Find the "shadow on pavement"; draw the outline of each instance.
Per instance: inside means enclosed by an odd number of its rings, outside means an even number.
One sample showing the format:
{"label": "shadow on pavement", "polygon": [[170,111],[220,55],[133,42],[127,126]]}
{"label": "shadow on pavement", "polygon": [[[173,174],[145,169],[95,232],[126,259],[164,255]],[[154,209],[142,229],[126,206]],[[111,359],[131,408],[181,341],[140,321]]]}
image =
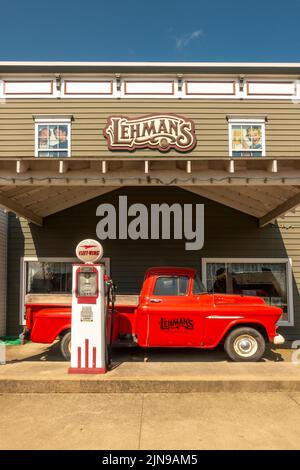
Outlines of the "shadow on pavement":
{"label": "shadow on pavement", "polygon": [[[114,347],[112,351],[112,369],[123,363],[128,362],[187,362],[191,363],[196,362],[218,362],[231,362],[224,351],[221,345],[216,348],[211,350],[182,348],[156,348],[144,349],[137,347],[126,348]],[[53,362],[65,362],[60,353],[59,341],[50,345],[31,343],[25,345],[13,346],[7,348],[7,363],[30,362],[40,361]],[[291,350],[278,350],[272,345],[268,345],[264,357],[260,362],[290,362]]]}

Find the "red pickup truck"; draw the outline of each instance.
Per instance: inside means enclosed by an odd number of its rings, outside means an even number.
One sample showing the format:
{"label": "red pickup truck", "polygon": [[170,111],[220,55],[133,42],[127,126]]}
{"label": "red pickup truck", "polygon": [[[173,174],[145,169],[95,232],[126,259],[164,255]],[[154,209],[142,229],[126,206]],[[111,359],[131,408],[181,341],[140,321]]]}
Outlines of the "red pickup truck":
{"label": "red pickup truck", "polygon": [[[155,347],[194,348],[214,348],[222,342],[229,357],[235,361],[257,361],[262,358],[267,341],[282,345],[284,338],[276,332],[276,323],[282,314],[282,309],[268,305],[260,297],[214,293],[207,293],[195,269],[171,267],[158,267],[149,269],[146,273],[137,305],[115,305],[112,339],[113,344],[126,339],[143,348]],[[51,343],[59,336],[61,343],[61,351],[66,360],[70,360],[71,324],[71,304],[49,304],[27,303],[26,308],[26,329],[25,336],[34,342]]]}

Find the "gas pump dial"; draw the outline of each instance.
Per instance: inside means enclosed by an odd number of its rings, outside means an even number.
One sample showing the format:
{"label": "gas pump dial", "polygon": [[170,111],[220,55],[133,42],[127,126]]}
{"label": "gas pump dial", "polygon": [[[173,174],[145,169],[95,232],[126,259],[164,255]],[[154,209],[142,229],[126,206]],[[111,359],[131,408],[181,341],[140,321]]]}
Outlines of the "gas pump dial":
{"label": "gas pump dial", "polygon": [[77,281],[76,291],[76,295],[79,304],[86,303],[96,303],[98,295],[98,273],[97,269],[93,266],[81,266],[77,268],[76,282]]}

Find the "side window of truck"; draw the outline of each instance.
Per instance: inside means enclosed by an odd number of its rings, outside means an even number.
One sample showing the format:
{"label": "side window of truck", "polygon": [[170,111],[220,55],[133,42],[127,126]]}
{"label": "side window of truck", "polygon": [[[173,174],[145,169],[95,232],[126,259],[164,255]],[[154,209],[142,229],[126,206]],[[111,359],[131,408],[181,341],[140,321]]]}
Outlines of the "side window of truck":
{"label": "side window of truck", "polygon": [[197,273],[194,279],[192,291],[193,295],[198,295],[203,293],[207,293],[207,289],[204,286],[202,282],[198,273]]}
{"label": "side window of truck", "polygon": [[153,295],[164,296],[183,296],[187,294],[189,281],[189,276],[169,276],[167,277],[158,277],[155,284]]}

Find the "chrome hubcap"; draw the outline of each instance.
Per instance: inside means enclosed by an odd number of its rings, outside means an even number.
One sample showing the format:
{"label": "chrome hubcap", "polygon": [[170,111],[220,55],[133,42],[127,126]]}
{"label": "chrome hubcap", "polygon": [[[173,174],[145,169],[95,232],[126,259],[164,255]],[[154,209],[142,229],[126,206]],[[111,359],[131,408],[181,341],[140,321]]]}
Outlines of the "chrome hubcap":
{"label": "chrome hubcap", "polygon": [[258,346],[258,344],[255,338],[249,335],[241,335],[235,339],[233,346],[236,353],[237,354],[242,357],[249,357],[253,355],[257,352]]}

